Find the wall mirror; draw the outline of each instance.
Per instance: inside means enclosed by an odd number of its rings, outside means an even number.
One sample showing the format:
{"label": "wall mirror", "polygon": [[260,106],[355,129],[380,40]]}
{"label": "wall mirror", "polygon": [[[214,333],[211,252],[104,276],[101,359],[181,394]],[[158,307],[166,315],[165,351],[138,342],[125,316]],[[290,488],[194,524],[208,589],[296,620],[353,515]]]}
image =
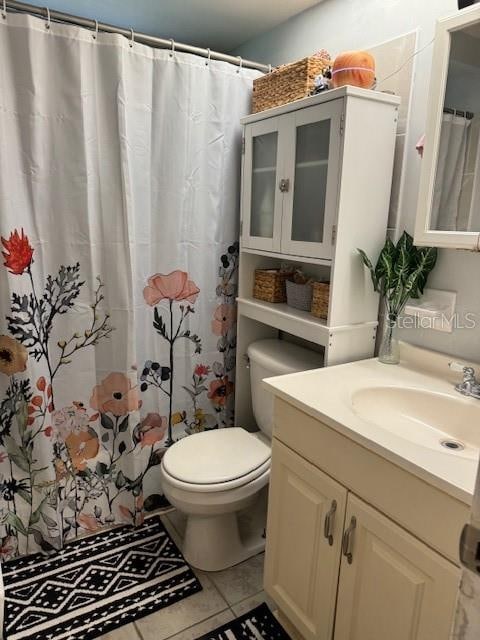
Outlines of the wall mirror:
{"label": "wall mirror", "polygon": [[476,4],[449,17],[438,21],[434,43],[427,115],[427,119],[415,232],[415,244],[422,245],[475,250],[480,250],[480,5]]}

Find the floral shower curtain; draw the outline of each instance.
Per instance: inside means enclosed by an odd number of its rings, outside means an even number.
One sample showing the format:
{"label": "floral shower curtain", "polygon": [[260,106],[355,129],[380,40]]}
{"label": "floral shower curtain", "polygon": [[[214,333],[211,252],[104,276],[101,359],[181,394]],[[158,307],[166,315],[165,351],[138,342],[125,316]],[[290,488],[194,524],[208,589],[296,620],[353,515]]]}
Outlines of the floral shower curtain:
{"label": "floral shower curtain", "polygon": [[0,274],[0,532],[2,557],[61,548],[67,539],[114,524],[141,522],[143,515],[164,505],[158,468],[166,446],[193,432],[231,425],[234,386],[235,314],[234,296],[238,254],[237,233],[240,143],[239,118],[249,110],[251,81],[258,73],[180,53],[151,49],[115,35],[93,33],[57,23],[46,29],[44,20],[11,13],[0,25],[0,232],[2,247]]}

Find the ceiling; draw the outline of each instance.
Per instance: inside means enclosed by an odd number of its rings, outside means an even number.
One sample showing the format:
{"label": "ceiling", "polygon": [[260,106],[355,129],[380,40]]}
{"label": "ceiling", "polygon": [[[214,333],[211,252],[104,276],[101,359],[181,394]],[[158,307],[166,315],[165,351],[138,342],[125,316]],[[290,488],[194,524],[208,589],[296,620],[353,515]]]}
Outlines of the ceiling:
{"label": "ceiling", "polygon": [[50,0],[49,8],[106,22],[154,35],[225,52],[231,51],[248,40],[272,28],[293,16],[316,4],[322,0]]}

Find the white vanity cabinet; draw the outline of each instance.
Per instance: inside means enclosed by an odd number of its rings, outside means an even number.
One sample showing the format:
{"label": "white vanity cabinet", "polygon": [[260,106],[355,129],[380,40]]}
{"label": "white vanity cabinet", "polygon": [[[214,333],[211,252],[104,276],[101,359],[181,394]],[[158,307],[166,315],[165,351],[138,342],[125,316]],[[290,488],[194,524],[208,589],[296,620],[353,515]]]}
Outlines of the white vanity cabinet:
{"label": "white vanity cabinet", "polygon": [[[277,399],[269,503],[265,572],[265,589],[278,605],[281,618],[287,621],[307,640],[448,640],[456,599],[460,570],[451,560],[457,553],[450,539],[433,531],[448,522],[456,535],[454,524],[461,528],[464,511],[443,496],[409,474],[386,462],[286,403]],[[422,499],[431,496],[425,513],[415,513]]]}

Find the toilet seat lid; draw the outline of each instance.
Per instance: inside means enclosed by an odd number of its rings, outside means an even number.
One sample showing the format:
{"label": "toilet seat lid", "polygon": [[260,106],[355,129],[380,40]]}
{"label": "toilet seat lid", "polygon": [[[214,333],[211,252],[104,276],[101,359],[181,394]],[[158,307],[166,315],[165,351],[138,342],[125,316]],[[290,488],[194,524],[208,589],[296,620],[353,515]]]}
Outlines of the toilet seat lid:
{"label": "toilet seat lid", "polygon": [[271,457],[271,450],[267,443],[240,427],[232,427],[206,431],[183,438],[168,449],[163,458],[162,463],[165,470],[172,477],[183,482],[195,485],[204,485],[226,483],[252,473],[258,468],[262,470]]}

